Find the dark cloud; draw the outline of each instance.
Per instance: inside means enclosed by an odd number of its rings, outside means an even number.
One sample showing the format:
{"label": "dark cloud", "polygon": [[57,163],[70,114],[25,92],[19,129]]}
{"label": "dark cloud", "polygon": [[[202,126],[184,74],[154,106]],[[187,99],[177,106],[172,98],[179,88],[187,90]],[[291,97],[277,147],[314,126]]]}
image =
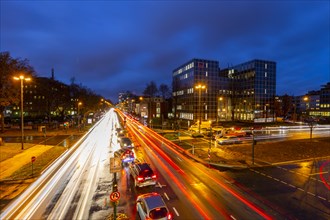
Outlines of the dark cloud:
{"label": "dark cloud", "polygon": [[299,95],[313,89],[319,89],[320,85],[330,80],[329,63],[329,2],[325,1],[183,1],[95,1],[27,1],[1,1],[1,50],[11,51],[12,56],[29,59],[39,75],[50,76],[50,70],[54,66],[56,78],[68,84],[73,76],[80,83],[102,95],[116,101],[118,92],[129,90],[141,95],[147,83],[153,80],[159,85],[163,83],[171,85],[172,69],[193,58],[201,58],[218,60],[222,68],[257,58],[277,61],[277,92]]}

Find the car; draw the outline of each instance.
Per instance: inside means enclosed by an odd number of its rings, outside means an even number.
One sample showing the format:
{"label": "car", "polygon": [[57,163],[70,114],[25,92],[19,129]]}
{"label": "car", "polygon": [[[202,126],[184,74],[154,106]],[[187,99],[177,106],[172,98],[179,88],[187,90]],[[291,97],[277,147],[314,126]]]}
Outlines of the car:
{"label": "car", "polygon": [[121,156],[122,164],[124,165],[126,163],[130,163],[134,161],[135,159],[135,155],[133,151],[128,149],[124,151]]}
{"label": "car", "polygon": [[239,137],[235,136],[224,136],[221,138],[216,139],[217,143],[221,145],[228,144],[235,144],[242,143],[242,141]]}
{"label": "car", "polygon": [[131,140],[130,138],[126,137],[121,137],[119,141],[121,148],[125,149],[128,148],[134,148],[134,144]]}
{"label": "car", "polygon": [[119,127],[115,129],[116,133],[117,136],[122,130],[123,129]]}
{"label": "car", "polygon": [[156,175],[148,163],[131,163],[130,166],[130,174],[133,178],[135,187],[139,187],[152,186],[156,185],[157,181],[157,179]]}
{"label": "car", "polygon": [[121,158],[122,162],[122,164],[123,166],[128,163],[132,163],[136,158],[135,159],[135,154],[133,150],[129,149],[121,149],[114,152],[114,157],[118,157]]}
{"label": "car", "polygon": [[172,215],[169,210],[160,194],[153,192],[154,193],[149,193],[143,194],[138,196],[136,202],[136,208],[141,220],[151,219],[164,220],[173,220]]}
{"label": "car", "polygon": [[194,138],[198,138],[203,137],[205,136],[201,133],[197,132],[194,132],[190,135]]}

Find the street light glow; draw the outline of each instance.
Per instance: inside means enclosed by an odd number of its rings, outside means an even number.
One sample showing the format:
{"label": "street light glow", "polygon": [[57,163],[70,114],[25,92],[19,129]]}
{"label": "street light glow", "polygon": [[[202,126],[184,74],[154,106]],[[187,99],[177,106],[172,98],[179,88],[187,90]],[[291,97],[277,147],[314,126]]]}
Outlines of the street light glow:
{"label": "street light glow", "polygon": [[199,84],[198,85],[194,87],[197,89],[205,89],[207,87],[205,85]]}
{"label": "street light glow", "polygon": [[21,110],[20,108],[21,114],[21,150],[24,150],[24,117],[23,102],[23,98],[24,100],[23,96],[24,84],[24,79],[25,81],[29,81],[32,79],[28,77],[27,78],[23,75],[18,76],[20,77],[14,76],[13,78],[16,80],[20,80],[21,88],[20,87],[21,97]]}
{"label": "street light glow", "polygon": [[206,86],[202,84],[199,84],[194,87],[199,90],[198,97],[198,105],[199,121],[199,132],[200,134],[201,120],[202,120],[201,117],[201,90],[206,88]]}

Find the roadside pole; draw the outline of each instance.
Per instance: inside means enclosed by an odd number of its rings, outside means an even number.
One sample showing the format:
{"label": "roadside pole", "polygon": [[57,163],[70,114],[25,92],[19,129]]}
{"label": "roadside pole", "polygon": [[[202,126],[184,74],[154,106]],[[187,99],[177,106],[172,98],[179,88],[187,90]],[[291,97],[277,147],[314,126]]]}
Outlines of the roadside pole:
{"label": "roadside pole", "polygon": [[253,127],[252,130],[252,165],[254,165],[255,155],[255,145],[257,144],[257,140],[255,138],[255,130],[259,128],[257,128]]}
{"label": "roadside pole", "polygon": [[[113,177],[112,192],[110,195],[110,201],[112,202],[113,208],[113,214],[114,218],[112,219],[116,220],[117,216],[117,205],[119,201],[120,195],[119,191],[118,193],[117,173],[121,171],[121,159],[118,157],[112,157],[114,158],[110,158],[110,173],[113,173]],[[111,135],[110,146],[111,148],[112,143],[112,139],[113,135]]]}
{"label": "roadside pole", "polygon": [[209,166],[210,164],[211,157],[211,153],[212,139],[212,135],[213,137],[212,131],[212,127],[210,124],[210,142],[208,154],[209,160]]}
{"label": "roadside pole", "polygon": [[32,169],[32,179],[33,177],[33,165],[36,159],[36,157],[34,156],[31,157]]}

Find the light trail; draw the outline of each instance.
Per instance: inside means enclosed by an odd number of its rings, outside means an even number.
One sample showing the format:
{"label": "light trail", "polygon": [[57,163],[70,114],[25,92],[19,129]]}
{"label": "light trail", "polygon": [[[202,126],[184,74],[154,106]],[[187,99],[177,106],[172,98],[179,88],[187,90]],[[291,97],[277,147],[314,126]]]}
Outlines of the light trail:
{"label": "light trail", "polygon": [[[271,219],[273,218],[268,215],[260,208],[245,199],[240,195],[239,194],[222,183],[216,178],[202,170],[196,166],[195,165],[195,169],[199,169],[198,170],[206,175],[215,182],[221,187],[240,201],[256,213],[265,219]],[[159,144],[164,147],[165,146],[170,150],[176,154],[181,156],[185,161],[186,162],[191,164],[189,165],[193,165],[192,161],[182,156],[183,155],[176,150],[177,149],[183,152],[184,152],[184,149],[163,137],[157,133],[150,129],[144,126],[142,127],[148,132],[144,132],[147,134],[153,137],[158,143]],[[213,204],[213,201],[208,200],[208,198],[206,198],[210,203],[217,210],[225,216],[229,216],[230,217],[222,208],[220,211],[217,204]],[[152,145],[157,152],[161,152],[161,155],[164,155],[165,153],[159,149],[159,146],[155,145],[152,141],[148,139],[148,143]],[[141,124],[136,121],[133,121],[128,117],[125,118],[138,126],[142,126]],[[137,129],[132,126],[130,127],[142,135],[146,138],[147,138],[147,136]],[[166,154],[165,158],[167,162],[168,160],[168,156]],[[135,133],[135,134],[142,142],[142,139]],[[170,159],[172,167],[174,162]],[[183,177],[187,179],[186,175],[182,175]],[[180,187],[181,190],[184,187]],[[176,183],[179,181],[175,181]]]}

